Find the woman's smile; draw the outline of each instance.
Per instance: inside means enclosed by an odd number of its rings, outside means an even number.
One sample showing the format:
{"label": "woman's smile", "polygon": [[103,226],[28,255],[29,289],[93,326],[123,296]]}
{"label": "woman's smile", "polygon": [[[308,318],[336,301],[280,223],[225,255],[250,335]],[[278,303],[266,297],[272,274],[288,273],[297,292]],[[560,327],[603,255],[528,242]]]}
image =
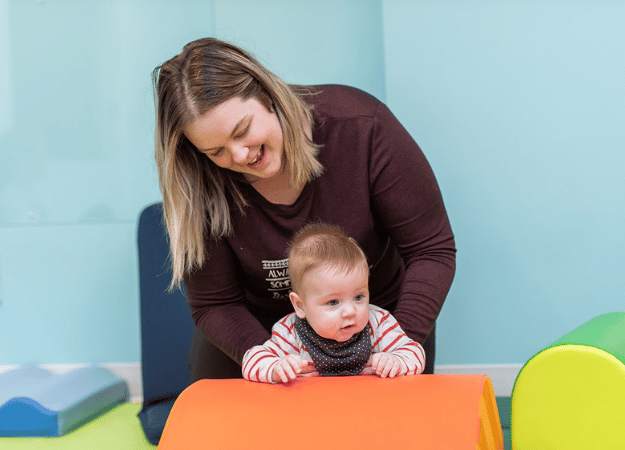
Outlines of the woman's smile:
{"label": "woman's smile", "polygon": [[264,154],[265,154],[264,147],[264,143],[260,148],[257,154],[253,160],[249,163],[248,162],[248,166],[253,167],[258,166],[263,162]]}
{"label": "woman's smile", "polygon": [[185,135],[194,146],[218,166],[258,179],[270,179],[281,174],[283,162],[283,136],[279,120],[275,112],[266,108],[258,99],[252,98],[245,100],[239,97],[235,97],[216,106],[197,118],[184,128]]}

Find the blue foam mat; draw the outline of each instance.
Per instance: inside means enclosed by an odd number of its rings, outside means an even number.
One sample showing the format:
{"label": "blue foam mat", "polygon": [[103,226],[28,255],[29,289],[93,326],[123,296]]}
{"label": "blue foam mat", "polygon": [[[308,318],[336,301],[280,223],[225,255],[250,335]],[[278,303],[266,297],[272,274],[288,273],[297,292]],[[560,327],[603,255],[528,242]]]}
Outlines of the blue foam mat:
{"label": "blue foam mat", "polygon": [[121,403],[126,401],[128,396],[128,387],[126,382],[113,374],[106,368],[94,366],[77,369],[64,374],[55,374],[40,367],[28,366],[12,370],[0,375],[0,436],[6,437],[45,436],[60,436],[77,428]]}

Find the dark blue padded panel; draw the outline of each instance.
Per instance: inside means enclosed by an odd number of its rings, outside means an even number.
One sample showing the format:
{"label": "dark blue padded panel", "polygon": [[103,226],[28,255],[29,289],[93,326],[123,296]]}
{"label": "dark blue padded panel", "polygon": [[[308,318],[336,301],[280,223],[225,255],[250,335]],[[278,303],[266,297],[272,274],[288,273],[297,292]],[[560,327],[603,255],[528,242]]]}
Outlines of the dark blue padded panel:
{"label": "dark blue padded panel", "polygon": [[189,384],[188,358],[194,326],[184,292],[178,291],[166,292],[172,277],[168,259],[169,253],[168,242],[163,220],[162,203],[156,203],[145,208],[139,217],[138,234],[141,338],[142,352],[143,406],[138,416],[147,439],[153,444],[157,444],[174,400]]}

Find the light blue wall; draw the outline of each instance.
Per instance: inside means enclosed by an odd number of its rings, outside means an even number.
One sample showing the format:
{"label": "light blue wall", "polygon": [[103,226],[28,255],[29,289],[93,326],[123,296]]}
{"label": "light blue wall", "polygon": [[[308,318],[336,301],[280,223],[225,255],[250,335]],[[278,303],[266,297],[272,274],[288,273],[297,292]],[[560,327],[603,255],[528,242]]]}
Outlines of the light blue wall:
{"label": "light blue wall", "polygon": [[352,85],[360,88],[383,100],[385,95],[382,18],[382,0],[265,0],[261,1],[239,0],[215,0],[215,33],[217,37],[237,43],[250,51],[269,68],[289,83],[302,84],[315,84],[334,83]]}
{"label": "light blue wall", "polygon": [[424,149],[440,181],[459,246],[457,276],[439,322],[438,364],[522,363],[544,345],[599,313],[624,309],[625,151],[624,32],[625,5],[607,1],[479,1],[319,0],[226,0],[174,2],[141,0],[87,2],[64,0],[0,0],[0,294],[0,364],[111,362],[132,362],[140,360],[135,236],[137,215],[143,206],[159,199],[153,156],[153,110],[150,73],[156,65],[177,53],[187,41],[211,34],[241,44],[290,83],[343,83],[358,86],[386,101]]}
{"label": "light blue wall", "polygon": [[160,199],[153,157],[153,104],[150,74],[154,67],[180,50],[187,41],[213,32],[212,3],[200,0],[178,3],[144,0],[91,2],[63,0],[49,1],[0,0],[0,272],[2,303],[0,307],[0,364],[118,362],[140,360],[137,269],[135,235],[137,215],[143,206]]}
{"label": "light blue wall", "polygon": [[387,101],[430,158],[441,185],[459,247],[457,276],[439,321],[440,338],[436,362],[444,364],[483,363],[522,363],[547,344],[600,313],[625,310],[625,3],[612,1],[449,1],[413,1],[385,0],[384,13]]}

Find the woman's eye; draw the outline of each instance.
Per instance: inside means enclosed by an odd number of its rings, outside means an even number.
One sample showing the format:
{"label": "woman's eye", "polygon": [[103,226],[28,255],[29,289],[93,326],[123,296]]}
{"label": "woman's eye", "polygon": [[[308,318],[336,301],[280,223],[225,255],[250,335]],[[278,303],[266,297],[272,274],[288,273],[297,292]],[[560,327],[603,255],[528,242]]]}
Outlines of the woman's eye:
{"label": "woman's eye", "polygon": [[233,137],[236,139],[240,139],[244,137],[247,133],[249,131],[250,125],[248,124],[249,125],[244,128],[246,129],[244,129],[236,135]]}
{"label": "woman's eye", "polygon": [[216,157],[220,155],[222,153],[223,149],[224,148],[219,148],[219,149],[213,152],[208,154],[208,156]]}

